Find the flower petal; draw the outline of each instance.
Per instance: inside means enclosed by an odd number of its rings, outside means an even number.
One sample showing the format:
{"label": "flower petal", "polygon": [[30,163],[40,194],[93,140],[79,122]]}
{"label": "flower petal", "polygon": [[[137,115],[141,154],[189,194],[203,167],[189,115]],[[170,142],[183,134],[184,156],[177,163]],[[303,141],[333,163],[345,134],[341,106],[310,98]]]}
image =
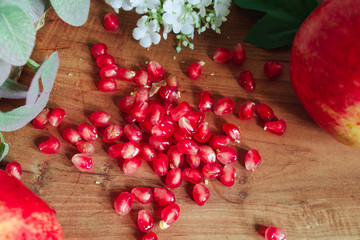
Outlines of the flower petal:
{"label": "flower petal", "polygon": [[144,37],[140,39],[140,45],[145,48],[150,47],[152,43],[151,39],[149,35],[148,35],[144,36]]}

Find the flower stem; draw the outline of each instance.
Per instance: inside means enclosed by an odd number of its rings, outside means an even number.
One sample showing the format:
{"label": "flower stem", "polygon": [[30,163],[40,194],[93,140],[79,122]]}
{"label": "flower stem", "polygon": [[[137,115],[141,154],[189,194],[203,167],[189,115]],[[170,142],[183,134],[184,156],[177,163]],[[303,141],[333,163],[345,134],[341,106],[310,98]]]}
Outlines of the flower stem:
{"label": "flower stem", "polygon": [[29,58],[26,64],[35,72],[37,71],[37,69],[41,66],[33,60]]}

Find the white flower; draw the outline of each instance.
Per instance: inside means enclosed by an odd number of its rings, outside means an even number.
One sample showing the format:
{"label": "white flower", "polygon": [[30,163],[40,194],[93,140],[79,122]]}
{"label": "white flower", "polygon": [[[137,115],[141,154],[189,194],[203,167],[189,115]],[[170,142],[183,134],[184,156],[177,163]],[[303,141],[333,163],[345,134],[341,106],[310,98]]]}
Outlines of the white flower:
{"label": "white flower", "polygon": [[229,9],[231,2],[231,0],[214,0],[214,6],[215,14],[217,17],[221,17],[226,16],[230,13]]}
{"label": "white flower", "polygon": [[185,11],[185,1],[183,0],[166,0],[163,5],[164,14],[162,16],[164,23],[165,23],[172,26],[171,27],[174,33],[177,34],[180,32],[186,35],[191,34],[194,32],[194,22],[191,13]]}
{"label": "white flower", "polygon": [[140,40],[140,45],[145,48],[149,47],[153,44],[158,44],[160,41],[161,37],[159,33],[160,28],[157,20],[152,20],[148,22],[149,17],[148,16],[144,16],[139,19],[137,23],[137,27],[133,30],[133,36],[136,40]]}
{"label": "white flower", "polygon": [[129,0],[131,4],[132,7],[136,8],[135,11],[139,14],[143,14],[149,9],[151,10],[158,9],[160,5],[160,0]]}
{"label": "white flower", "polygon": [[131,10],[133,8],[130,3],[130,0],[105,0],[105,2],[111,6],[115,11],[117,13],[119,13],[119,9],[121,8],[127,11]]}

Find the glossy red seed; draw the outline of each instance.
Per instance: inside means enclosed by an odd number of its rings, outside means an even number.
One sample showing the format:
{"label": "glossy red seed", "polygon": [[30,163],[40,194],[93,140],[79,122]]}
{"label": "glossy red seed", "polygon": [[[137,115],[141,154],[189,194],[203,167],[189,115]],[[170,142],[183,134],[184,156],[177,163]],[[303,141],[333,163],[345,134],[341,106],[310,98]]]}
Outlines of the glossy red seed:
{"label": "glossy red seed", "polygon": [[167,80],[166,81],[168,86],[176,89],[179,87],[179,84],[176,76],[171,74],[167,77]]}
{"label": "glossy red seed", "polygon": [[137,84],[141,87],[145,87],[149,88],[151,84],[151,81],[150,76],[146,70],[142,69],[139,69],[135,74],[134,79]]}
{"label": "glossy red seed", "polygon": [[142,88],[136,92],[135,97],[136,95],[135,101],[136,103],[145,102],[149,102],[149,89],[147,88]]}
{"label": "glossy red seed", "polygon": [[48,108],[44,108],[32,121],[34,128],[39,129],[44,129],[46,125],[48,122],[48,118],[50,111]]}
{"label": "glossy red seed", "polygon": [[226,97],[219,100],[218,101],[215,107],[214,112],[217,115],[224,115],[232,112],[235,106],[235,102],[229,98],[227,97]]}
{"label": "glossy red seed", "polygon": [[22,169],[21,165],[17,162],[10,162],[6,165],[5,170],[5,171],[8,175],[13,176],[20,180],[22,175]]}
{"label": "glossy red seed", "polygon": [[243,88],[247,91],[251,92],[255,90],[256,86],[256,85],[252,72],[248,71],[244,71],[239,74],[239,82],[242,88]]}
{"label": "glossy red seed", "polygon": [[170,147],[170,143],[169,139],[165,138],[158,137],[152,136],[149,139],[149,143],[155,150],[162,151],[166,150]]}
{"label": "glossy red seed", "polygon": [[199,109],[201,112],[205,112],[210,111],[212,110],[214,106],[214,102],[213,97],[211,93],[207,91],[202,91],[204,92],[201,92],[200,96]]}
{"label": "glossy red seed", "polygon": [[232,58],[233,58],[234,52],[229,49],[223,47],[219,47],[217,48],[216,48],[213,54],[213,58],[214,62],[220,63],[224,63],[228,61]]}
{"label": "glossy red seed", "polygon": [[286,240],[286,232],[282,229],[277,227],[271,226],[265,230],[265,239],[268,240]]}
{"label": "glossy red seed", "polygon": [[[149,118],[144,118],[146,119],[142,122],[139,122],[139,126],[141,130],[142,131],[146,133],[151,135],[151,133],[153,126],[149,120],[147,119]],[[137,120],[133,121],[136,122],[136,121]]]}
{"label": "glossy red seed", "polygon": [[179,141],[180,142],[185,139],[191,139],[190,135],[189,135],[180,129],[180,128],[176,126],[173,134],[171,137],[171,139],[172,143],[176,145]]}
{"label": "glossy red seed", "polygon": [[101,68],[102,68],[108,65],[115,64],[115,60],[113,56],[106,54],[105,55],[99,56],[96,60],[97,65]]}
{"label": "glossy red seed", "polygon": [[188,135],[193,135],[197,129],[197,124],[193,121],[192,121],[185,117],[181,117],[178,122],[179,128]]}
{"label": "glossy red seed", "polygon": [[241,120],[247,120],[252,119],[255,111],[255,103],[254,103],[250,101],[245,101],[240,107],[238,115]]}
{"label": "glossy red seed", "polygon": [[116,30],[119,26],[118,20],[116,16],[115,15],[111,13],[107,13],[104,17],[104,26],[107,31],[112,31]]}
{"label": "glossy red seed", "polygon": [[197,61],[199,62],[195,62],[189,65],[188,70],[188,75],[191,80],[196,80],[200,77],[202,73],[203,67],[205,64],[205,62],[203,61]]}
{"label": "glossy red seed", "polygon": [[154,224],[154,221],[151,215],[148,210],[144,209],[138,212],[138,218],[137,223],[140,230],[140,231],[145,232],[146,232],[152,228],[153,228]]}
{"label": "glossy red seed", "polygon": [[152,232],[150,232],[146,234],[140,239],[143,240],[158,240],[158,238],[156,234]]}
{"label": "glossy red seed", "polygon": [[161,217],[162,221],[160,223],[160,228],[164,229],[168,227],[175,222],[178,218],[180,214],[180,207],[176,204],[171,204],[164,208],[161,212]]}
{"label": "glossy red seed", "polygon": [[98,136],[97,130],[93,127],[89,125],[83,123],[79,125],[78,130],[78,131],[82,138],[83,139],[86,141],[93,141],[97,140]]}
{"label": "glossy red seed", "polygon": [[174,103],[170,102],[166,102],[168,101],[164,102],[162,106],[163,106],[165,110],[165,114],[167,115],[171,115],[171,112],[175,107]]}
{"label": "glossy red seed", "polygon": [[216,160],[216,155],[214,151],[210,146],[206,145],[201,145],[199,148],[199,155],[202,161],[206,163],[214,163]]}
{"label": "glossy red seed", "polygon": [[281,119],[277,121],[266,122],[264,128],[264,130],[275,134],[281,136],[279,135],[283,135],[286,129],[286,122],[282,119]]}
{"label": "glossy red seed", "polygon": [[137,104],[136,104],[134,108],[131,111],[132,116],[138,121],[141,122],[145,120],[147,114],[148,108],[148,103],[146,102],[141,102]]}
{"label": "glossy red seed", "polygon": [[179,99],[179,95],[176,89],[173,88],[168,86],[162,86],[159,90],[160,97],[166,101],[173,102],[177,101]]}
{"label": "glossy red seed", "polygon": [[254,149],[250,149],[247,153],[245,157],[245,166],[247,170],[249,170],[253,171],[260,165],[261,161],[261,157],[258,151]]}
{"label": "glossy red seed", "polygon": [[133,108],[135,107],[135,103],[136,95],[130,95],[122,98],[119,102],[119,107],[122,112],[126,113],[130,113]]}
{"label": "glossy red seed", "polygon": [[123,132],[121,125],[115,124],[114,125],[110,125],[105,128],[103,135],[103,141],[107,143],[115,141],[121,137]]}
{"label": "glossy red seed", "polygon": [[183,179],[189,182],[196,184],[200,183],[204,180],[204,176],[201,171],[200,171],[196,169],[190,168],[185,168],[183,171]]}
{"label": "glossy red seed", "polygon": [[234,51],[233,62],[237,64],[241,64],[241,63],[245,62],[246,58],[246,53],[245,48],[241,43],[237,43],[234,47]]}
{"label": "glossy red seed", "polygon": [[216,156],[216,157],[218,160],[220,162],[225,165],[228,164],[235,162],[237,159],[237,153],[235,149],[229,146],[218,149]]}
{"label": "glossy red seed", "polygon": [[155,186],[154,191],[154,198],[155,202],[161,206],[167,206],[175,203],[176,201],[175,196],[173,192],[165,188],[156,188]]}
{"label": "glossy red seed", "polygon": [[282,73],[284,66],[284,64],[282,62],[278,61],[267,61],[264,65],[264,71],[265,75],[269,78],[273,78],[278,76]]}
{"label": "glossy red seed", "polygon": [[196,125],[197,126],[203,122],[205,118],[205,113],[200,111],[191,111],[187,113],[184,117],[191,121],[195,123]]}
{"label": "glossy red seed", "polygon": [[235,141],[235,142],[239,143],[241,138],[241,134],[239,128],[235,125],[231,123],[225,123],[222,128],[226,135],[229,137],[231,141]]}
{"label": "glossy red seed", "polygon": [[93,143],[89,142],[81,141],[81,142],[77,144],[77,148],[79,152],[83,153],[90,156],[91,155],[95,152],[95,145]]}
{"label": "glossy red seed", "polygon": [[139,143],[142,139],[142,132],[140,130],[133,126],[128,124],[127,126],[126,124],[123,130],[123,131],[125,135],[129,140],[130,142]]}
{"label": "glossy red seed", "polygon": [[157,82],[158,81],[162,80],[165,74],[165,72],[163,68],[157,61],[153,60],[148,63],[147,68],[149,74],[153,80]]}
{"label": "glossy red seed", "polygon": [[149,144],[143,143],[140,145],[141,153],[142,158],[146,161],[153,161],[155,159],[156,155],[156,153],[153,147],[152,148]]}
{"label": "glossy red seed", "polygon": [[90,116],[90,120],[93,125],[97,127],[103,127],[109,125],[111,120],[111,117],[107,112],[103,111],[95,111],[97,112],[93,112]]}
{"label": "glossy red seed", "polygon": [[140,167],[142,163],[142,159],[139,155],[136,156],[132,158],[125,159],[125,160],[122,167],[123,171],[125,175],[132,175],[136,173]]}
{"label": "glossy red seed", "polygon": [[118,67],[116,65],[112,64],[108,65],[107,65],[100,69],[100,77],[103,79],[111,78],[114,79],[117,77],[118,73]]}
{"label": "glossy red seed", "polygon": [[123,216],[129,213],[131,210],[133,206],[133,198],[131,194],[127,192],[124,192],[120,193],[114,202],[114,208],[117,214]]}
{"label": "glossy red seed", "polygon": [[205,178],[214,178],[219,177],[222,172],[222,167],[219,163],[213,162],[215,163],[209,163],[205,165],[202,169],[202,172]]}
{"label": "glossy red seed", "polygon": [[82,139],[80,134],[77,130],[70,128],[66,128],[62,133],[62,135],[65,141],[72,144],[76,145],[82,141]]}
{"label": "glossy red seed", "polygon": [[140,153],[140,149],[138,144],[133,142],[128,142],[124,144],[121,151],[121,156],[125,159],[130,159],[135,157]]}
{"label": "glossy red seed", "polygon": [[168,150],[167,155],[170,163],[170,167],[173,168],[177,168],[182,167],[184,160],[184,154],[180,152],[177,148],[177,146],[173,146]]}
{"label": "glossy red seed", "polygon": [[208,188],[201,184],[196,184],[193,189],[192,193],[195,203],[200,206],[203,206],[208,199],[209,199],[210,195],[210,190],[209,192]]}
{"label": "glossy red seed", "polygon": [[107,79],[100,79],[98,83],[98,87],[99,91],[104,92],[113,92],[117,90],[117,84],[115,80],[116,79],[109,78],[105,78]]}
{"label": "glossy red seed", "polygon": [[49,154],[53,154],[58,152],[60,148],[60,143],[58,139],[56,137],[52,136],[45,141],[39,144],[39,150],[43,153]]}
{"label": "glossy red seed", "polygon": [[169,162],[168,158],[165,154],[161,153],[153,160],[153,169],[156,174],[160,176],[166,175],[168,173],[169,167]]}
{"label": "glossy red seed", "polygon": [[160,105],[155,105],[151,107],[148,108],[150,108],[148,112],[149,114],[149,120],[152,125],[156,125],[162,122],[165,115],[165,108]]}
{"label": "glossy red seed", "polygon": [[202,143],[207,142],[211,137],[211,133],[209,125],[207,122],[204,122],[200,124],[197,129],[193,136],[193,137],[197,142]]}
{"label": "glossy red seed", "polygon": [[132,124],[137,122],[137,121],[132,115],[131,113],[127,113],[126,115],[125,113],[124,120],[127,122],[125,123]]}
{"label": "glossy red seed", "polygon": [[192,155],[196,155],[198,153],[199,147],[193,140],[189,139],[185,139],[178,143],[177,142],[177,147],[179,151],[185,154]]}
{"label": "glossy red seed", "polygon": [[199,154],[195,155],[186,155],[185,158],[186,162],[188,163],[190,167],[195,169],[198,168],[201,162],[201,158],[200,158]]}
{"label": "glossy red seed", "polygon": [[174,121],[178,121],[181,117],[185,116],[187,113],[191,111],[191,107],[188,102],[182,101],[184,102],[179,103],[175,108],[171,110],[171,116]]}
{"label": "glossy red seed", "polygon": [[85,172],[91,170],[93,166],[93,161],[91,157],[83,153],[78,153],[73,156],[71,160],[72,162],[80,171]]}
{"label": "glossy red seed", "polygon": [[169,188],[176,188],[180,186],[182,182],[183,178],[181,169],[179,168],[173,168],[167,173],[166,180],[166,186]]}
{"label": "glossy red seed", "polygon": [[98,57],[106,54],[107,50],[107,46],[103,43],[97,43],[95,44],[94,44],[92,48],[92,52],[93,56],[97,59]]}
{"label": "glossy red seed", "polygon": [[259,117],[262,121],[267,122],[274,120],[275,116],[273,111],[269,106],[264,103],[260,103],[256,105],[256,112]]}
{"label": "glossy red seed", "polygon": [[119,143],[111,145],[108,149],[108,153],[110,157],[118,159],[118,158],[122,157],[121,151],[122,151],[124,144],[122,143]]}
{"label": "glossy red seed", "polygon": [[220,180],[222,184],[228,187],[230,187],[234,185],[235,181],[236,172],[235,168],[230,165],[225,165],[222,170],[222,172],[220,176]]}
{"label": "glossy red seed", "polygon": [[224,147],[228,146],[230,142],[230,138],[228,136],[222,135],[215,135],[211,138],[210,143],[210,145],[214,150],[219,149],[223,147]]}
{"label": "glossy red seed", "polygon": [[63,119],[65,116],[66,118],[66,113],[64,109],[60,108],[56,108],[52,110],[48,116],[48,120],[49,124],[55,127],[58,127]]}
{"label": "glossy red seed", "polygon": [[153,194],[151,189],[146,187],[136,187],[131,190],[132,197],[137,201],[142,204],[147,204],[151,202],[153,198]]}
{"label": "glossy red seed", "polygon": [[118,75],[117,77],[121,80],[130,82],[134,81],[135,73],[135,71],[133,71],[125,67],[121,67],[118,71]]}
{"label": "glossy red seed", "polygon": [[173,134],[174,130],[174,129],[173,125],[167,122],[162,122],[152,127],[151,134],[156,137],[168,138],[169,137]]}

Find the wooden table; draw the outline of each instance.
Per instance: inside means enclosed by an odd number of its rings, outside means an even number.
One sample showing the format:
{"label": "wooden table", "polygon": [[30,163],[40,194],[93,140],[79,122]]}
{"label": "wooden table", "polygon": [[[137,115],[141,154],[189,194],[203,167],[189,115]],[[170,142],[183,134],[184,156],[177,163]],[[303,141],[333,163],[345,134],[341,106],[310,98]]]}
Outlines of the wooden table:
{"label": "wooden table", "polygon": [[[219,46],[231,48],[238,42],[243,43],[244,36],[261,15],[257,12],[242,10],[233,4],[228,20],[222,27],[222,35],[208,31],[194,38],[195,50],[184,49],[178,55],[173,48],[177,43],[173,35],[147,50],[143,48],[132,38],[132,31],[139,16],[134,12],[121,11],[119,15],[120,28],[113,32],[106,32],[102,24],[103,15],[114,11],[101,0],[92,1],[88,21],[81,27],[74,27],[64,24],[51,9],[47,14],[45,26],[38,31],[36,45],[32,58],[39,62],[57,49],[60,57],[60,67],[48,107],[63,107],[68,115],[59,128],[47,126],[45,130],[34,129],[30,124],[19,130],[3,134],[10,147],[9,155],[1,163],[2,168],[10,161],[19,161],[24,169],[22,181],[56,210],[58,219],[63,228],[65,239],[140,239],[142,235],[136,225],[137,211],[145,207],[153,214],[154,220],[158,223],[160,208],[155,203],[144,206],[134,202],[133,212],[126,216],[117,216],[111,204],[119,192],[142,186],[153,187],[165,186],[163,182],[145,161],[136,175],[126,177],[116,161],[107,155],[108,145],[99,140],[95,143],[97,148],[93,156],[95,166],[89,173],[80,173],[69,160],[77,149],[62,140],[61,131],[67,127],[76,127],[81,123],[89,123],[89,113],[98,110],[107,110],[111,115],[114,123],[126,124],[117,105],[122,97],[137,89],[135,84],[119,82],[117,91],[113,93],[101,93],[97,88],[99,70],[91,53],[93,43],[102,42],[107,44],[109,53],[115,57],[118,65],[137,70],[146,66],[146,61],[154,59],[163,65],[167,73],[175,74],[180,80],[181,99],[189,102],[195,110],[198,103],[200,92],[206,90],[212,92],[216,101],[225,95],[236,101],[237,106],[233,114],[218,117],[211,113],[206,113],[206,119],[211,125],[213,133],[220,133],[222,124],[228,122],[241,126],[242,144],[234,144],[239,154],[239,161],[233,164],[237,171],[236,184],[230,188],[225,187],[216,179],[210,180],[208,186],[212,195],[204,207],[197,206],[189,195],[191,188],[186,182],[173,191],[181,208],[181,215],[177,222],[167,230],[161,230],[157,223],[153,230],[162,239],[234,239],[264,239],[258,232],[262,226],[272,225],[283,228],[288,233],[288,239],[360,239],[360,168],[359,159],[360,151],[340,144],[318,127],[305,111],[293,91],[288,73],[289,48],[267,51],[245,43],[247,59],[241,66],[232,63],[220,64],[212,62],[212,52]],[[265,132],[256,117],[248,121],[240,121],[236,114],[240,104],[246,100],[266,103],[272,107],[277,117],[285,119],[288,127],[285,134],[281,137]],[[269,81],[263,73],[263,66],[266,60],[281,60],[285,65],[285,70],[277,80]],[[256,171],[250,172],[244,169],[244,155],[249,148],[258,149],[264,161]],[[52,135],[61,139],[62,147],[56,155],[47,155],[40,152],[37,146],[45,138]],[[237,76],[243,70],[253,71],[257,86],[256,91],[250,94],[239,86]],[[190,63],[200,60],[206,61],[202,77],[196,81],[190,80],[184,73]],[[0,104],[2,112],[20,105],[24,102],[1,99]],[[21,82],[29,82],[31,71],[26,68]]]}

